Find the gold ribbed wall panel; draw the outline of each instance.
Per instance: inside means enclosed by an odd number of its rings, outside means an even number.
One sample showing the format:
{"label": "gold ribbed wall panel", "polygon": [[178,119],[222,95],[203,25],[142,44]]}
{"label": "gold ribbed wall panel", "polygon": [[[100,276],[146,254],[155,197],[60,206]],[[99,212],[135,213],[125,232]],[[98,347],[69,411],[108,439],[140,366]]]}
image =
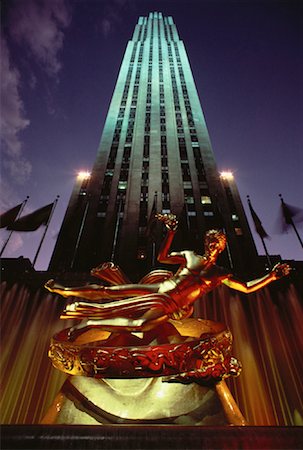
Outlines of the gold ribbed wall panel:
{"label": "gold ribbed wall panel", "polygon": [[200,316],[224,322],[231,330],[234,338],[233,347],[233,354],[242,362],[243,368],[240,377],[236,379],[230,379],[228,383],[237,402],[250,425],[302,425],[303,399],[303,390],[302,377],[303,371],[302,352],[303,348],[302,329],[302,298],[291,284],[288,289],[281,290],[266,288],[256,293],[248,295],[236,293],[223,286],[212,293],[206,301],[200,304]]}
{"label": "gold ribbed wall panel", "polygon": [[[303,352],[302,323],[302,298],[293,286],[280,290],[265,289],[257,293],[246,296],[222,287],[200,302],[200,315],[205,318],[225,322],[234,335],[233,354],[243,363],[243,370],[239,378],[229,381],[229,385],[236,400],[250,425],[302,425],[303,399],[302,379],[303,369],[302,356]],[[0,405],[1,423],[14,424],[24,424],[39,423],[61,386],[66,376],[52,367],[47,355],[50,338],[56,331],[71,325],[71,322],[62,321],[58,319],[64,304],[64,300],[41,289],[33,291],[20,284],[9,286],[2,282],[1,287],[1,401]]]}
{"label": "gold ribbed wall panel", "polygon": [[58,320],[63,304],[51,295],[46,293],[44,289],[40,289],[34,292],[23,285],[16,284],[8,288],[5,283],[1,283],[1,400],[0,405],[1,423],[14,424],[23,424],[38,423],[66,378],[64,374],[52,368],[47,355],[50,338],[54,332],[62,327],[62,321]]}

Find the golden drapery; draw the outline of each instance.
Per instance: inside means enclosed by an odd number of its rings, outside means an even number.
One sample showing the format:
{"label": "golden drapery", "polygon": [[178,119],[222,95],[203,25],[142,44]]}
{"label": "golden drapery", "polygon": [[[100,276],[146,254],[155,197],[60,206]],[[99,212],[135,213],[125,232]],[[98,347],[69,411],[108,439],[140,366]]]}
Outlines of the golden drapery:
{"label": "golden drapery", "polygon": [[[201,317],[226,323],[234,335],[233,353],[242,363],[243,369],[239,378],[227,381],[231,390],[240,408],[250,425],[302,425],[303,406],[302,383],[303,365],[302,361],[303,347],[303,339],[301,330],[302,312],[302,299],[298,289],[292,284],[288,282],[279,287],[271,286],[259,292],[246,296],[222,286],[201,300],[198,308]],[[71,326],[72,322],[58,320],[66,300],[48,293],[43,288],[37,289],[29,288],[23,283],[8,284],[4,281],[1,285],[1,380],[2,392],[0,408],[1,414],[1,423],[12,424],[30,424],[39,423],[67,376],[53,368],[47,354],[51,336],[60,329]]]}

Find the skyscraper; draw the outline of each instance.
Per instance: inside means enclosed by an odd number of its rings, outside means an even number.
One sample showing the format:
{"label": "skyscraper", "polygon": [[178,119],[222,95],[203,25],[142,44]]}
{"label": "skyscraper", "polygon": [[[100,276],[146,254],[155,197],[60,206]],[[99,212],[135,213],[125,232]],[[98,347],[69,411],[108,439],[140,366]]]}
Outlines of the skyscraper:
{"label": "skyscraper", "polygon": [[73,191],[50,264],[50,271],[85,271],[102,262],[111,260],[120,265],[131,277],[136,278],[155,265],[155,257],[163,235],[162,225],[154,221],[154,212],[174,212],[181,220],[174,244],[176,248],[191,248],[201,252],[203,248],[202,237],[206,230],[215,227],[224,228],[228,237],[228,247],[220,262],[242,276],[254,271],[257,263],[257,253],[238,192],[231,176],[220,176],[217,169],[203,113],[184,45],[180,39],[172,17],[165,17],[160,13],[155,12],[146,17],[140,17],[126,49],[105,123],[96,160],[91,174],[78,179]]}

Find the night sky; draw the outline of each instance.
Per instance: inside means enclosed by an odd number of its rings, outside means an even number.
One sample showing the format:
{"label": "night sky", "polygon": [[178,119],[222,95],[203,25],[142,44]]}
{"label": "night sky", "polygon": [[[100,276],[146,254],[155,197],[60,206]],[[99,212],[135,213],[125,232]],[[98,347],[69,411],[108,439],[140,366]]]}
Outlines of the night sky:
{"label": "night sky", "polygon": [[[303,176],[303,94],[303,42],[302,1],[183,1],[113,0],[109,1],[41,0],[12,0],[2,2],[1,67],[1,123],[1,212],[19,204],[28,194],[30,198],[25,212],[30,212],[53,201],[59,193],[60,199],[35,269],[46,270],[56,240],[77,172],[81,170],[90,170],[94,162],[105,118],[127,42],[131,37],[139,16],[158,11],[173,17],[188,53],[219,170],[232,170],[251,224],[246,201],[247,193],[271,240],[266,240],[270,254],[279,254],[285,259],[303,260],[303,251],[292,229],[285,235],[278,234],[277,223],[280,207],[279,192],[287,203],[302,208]],[[3,257],[17,257],[21,255],[33,259],[43,232],[41,228],[33,233],[15,233]],[[252,228],[259,254],[264,253],[258,236]],[[7,232],[1,229],[1,241],[6,238]],[[302,223],[298,230],[303,238]]]}

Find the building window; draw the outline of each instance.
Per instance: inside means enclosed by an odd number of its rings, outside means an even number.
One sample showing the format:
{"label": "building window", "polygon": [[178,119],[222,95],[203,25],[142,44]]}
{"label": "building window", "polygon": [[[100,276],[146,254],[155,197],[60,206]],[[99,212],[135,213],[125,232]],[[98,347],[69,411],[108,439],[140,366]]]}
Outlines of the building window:
{"label": "building window", "polygon": [[235,231],[236,235],[238,236],[242,236],[243,234],[243,232],[241,228],[237,227],[236,226]]}
{"label": "building window", "polygon": [[211,198],[209,196],[203,195],[201,197],[201,203],[204,204],[211,204],[212,202],[211,203]]}
{"label": "building window", "polygon": [[118,188],[119,190],[123,190],[127,189],[127,181],[119,181],[118,186]]}
{"label": "building window", "polygon": [[186,189],[192,189],[192,183],[189,181],[184,181],[183,184],[183,188]]}
{"label": "building window", "polygon": [[187,204],[194,204],[194,197],[192,196],[186,196],[185,200]]}

